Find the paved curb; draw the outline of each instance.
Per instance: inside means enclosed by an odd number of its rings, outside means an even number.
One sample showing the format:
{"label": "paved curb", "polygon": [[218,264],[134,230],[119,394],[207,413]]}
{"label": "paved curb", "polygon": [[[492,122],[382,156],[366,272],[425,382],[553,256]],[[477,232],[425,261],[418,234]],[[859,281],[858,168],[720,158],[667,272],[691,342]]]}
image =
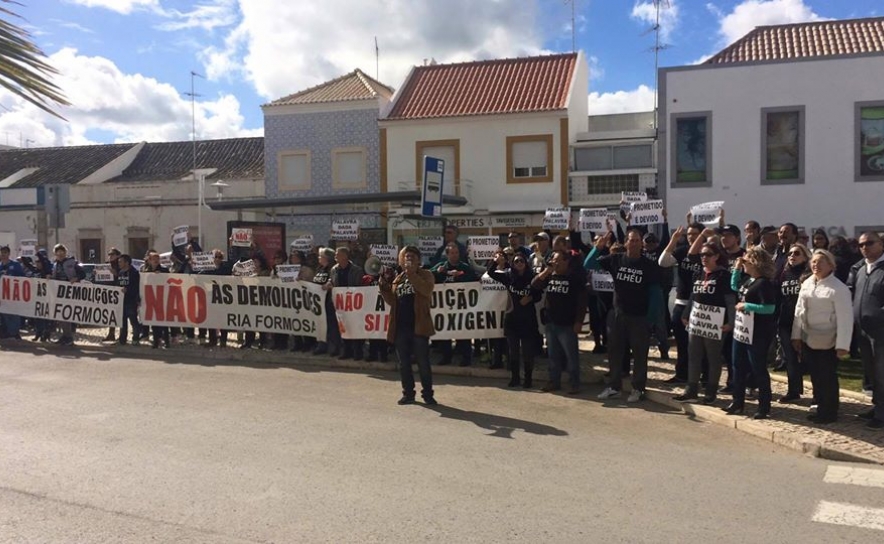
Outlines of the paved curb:
{"label": "paved curb", "polygon": [[[841,388],[839,391],[840,396],[867,403],[871,403],[871,398],[865,394]],[[771,372],[769,372],[772,381],[776,381],[780,383],[788,383],[788,378]],[[807,380],[803,380],[804,388],[812,390],[812,383]]]}
{"label": "paved curb", "polygon": [[808,440],[795,433],[770,428],[745,417],[726,414],[717,407],[712,407],[696,404],[678,402],[672,399],[672,393],[648,388],[646,392],[647,399],[651,401],[683,412],[699,420],[722,425],[776,444],[811,456],[830,460],[876,464],[884,464],[878,460],[859,454],[823,445],[815,441]]}

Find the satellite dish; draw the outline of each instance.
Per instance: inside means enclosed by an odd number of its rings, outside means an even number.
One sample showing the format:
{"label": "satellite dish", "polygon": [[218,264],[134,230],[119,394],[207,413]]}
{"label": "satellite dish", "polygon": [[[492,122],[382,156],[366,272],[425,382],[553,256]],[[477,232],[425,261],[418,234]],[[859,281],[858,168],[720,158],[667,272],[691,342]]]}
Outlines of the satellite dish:
{"label": "satellite dish", "polygon": [[364,268],[365,272],[369,275],[375,276],[380,274],[383,265],[379,258],[372,255],[366,259]]}

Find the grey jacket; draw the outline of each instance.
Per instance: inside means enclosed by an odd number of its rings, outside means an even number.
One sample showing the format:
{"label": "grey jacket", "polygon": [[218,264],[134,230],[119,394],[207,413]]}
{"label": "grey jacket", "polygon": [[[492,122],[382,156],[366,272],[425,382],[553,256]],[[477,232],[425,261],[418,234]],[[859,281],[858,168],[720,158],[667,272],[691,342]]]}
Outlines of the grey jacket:
{"label": "grey jacket", "polygon": [[[362,286],[362,279],[364,275],[363,269],[354,263],[350,262],[347,270],[348,286],[353,287]],[[337,263],[330,269],[330,280],[333,286],[338,287],[337,278],[340,267]]]}

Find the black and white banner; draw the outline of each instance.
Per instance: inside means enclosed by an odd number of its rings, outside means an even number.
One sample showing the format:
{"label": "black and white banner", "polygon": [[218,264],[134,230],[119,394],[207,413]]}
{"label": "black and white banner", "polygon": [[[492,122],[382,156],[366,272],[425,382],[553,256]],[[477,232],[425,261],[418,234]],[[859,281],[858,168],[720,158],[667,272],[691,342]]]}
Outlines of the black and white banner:
{"label": "black and white banner", "polygon": [[119,327],[122,321],[123,303],[123,288],[106,286],[82,282],[75,283],[53,280],[20,277],[4,276],[0,280],[0,313],[86,325],[109,327]]}

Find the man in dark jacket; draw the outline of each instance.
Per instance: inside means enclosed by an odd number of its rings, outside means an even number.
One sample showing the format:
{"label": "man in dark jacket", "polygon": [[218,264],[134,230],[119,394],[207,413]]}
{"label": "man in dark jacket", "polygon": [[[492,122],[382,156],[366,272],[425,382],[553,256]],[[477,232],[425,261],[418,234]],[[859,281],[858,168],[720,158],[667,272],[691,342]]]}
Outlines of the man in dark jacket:
{"label": "man in dark jacket", "polygon": [[133,345],[138,345],[141,338],[141,326],[138,320],[138,309],[140,302],[140,273],[131,266],[132,259],[128,254],[118,256],[118,270],[115,284],[124,289],[123,300],[123,314],[120,328],[119,345],[127,345],[128,326],[131,322],[133,332]]}
{"label": "man in dark jacket", "polygon": [[853,302],[855,325],[860,331],[860,352],[864,370],[872,378],[873,392],[873,409],[859,416],[868,420],[866,427],[874,429],[884,429],[884,245],[879,234],[872,232],[866,232],[859,237],[859,246],[864,258],[863,266],[856,270]]}
{"label": "man in dark jacket", "polygon": [[[19,262],[10,259],[10,247],[5,245],[0,248],[0,277],[5,275],[12,276],[21,277],[25,276],[24,268]],[[17,315],[5,314],[0,314],[0,318],[2,318],[3,335],[7,338],[12,338],[20,340],[21,317]]]}
{"label": "man in dark jacket", "polygon": [[[466,255],[461,253],[460,246],[455,242],[450,242],[445,247],[445,259],[429,270],[434,274],[436,283],[456,283],[477,281],[478,277],[469,264],[460,259]],[[471,341],[466,339],[455,340],[455,348],[461,355],[460,366],[471,366],[472,358]],[[438,364],[443,365],[451,364],[453,355],[450,340],[441,340],[442,361]]]}
{"label": "man in dark jacket", "polygon": [[[330,275],[330,281],[334,287],[355,287],[362,286],[362,279],[364,275],[363,269],[350,261],[350,250],[346,247],[340,247],[335,250],[335,260],[336,264],[331,268]],[[343,360],[352,358],[357,361],[363,359],[363,346],[364,342],[361,338],[354,340],[342,340],[343,349],[338,358]]]}
{"label": "man in dark jacket", "polygon": [[[53,249],[55,260],[52,279],[74,283],[82,281],[85,277],[85,272],[80,264],[72,257],[67,257],[67,247],[61,244],[56,244]],[[73,337],[74,329],[74,324],[70,322],[58,322],[62,332],[61,336],[55,343],[64,346],[74,346],[74,341]]]}

